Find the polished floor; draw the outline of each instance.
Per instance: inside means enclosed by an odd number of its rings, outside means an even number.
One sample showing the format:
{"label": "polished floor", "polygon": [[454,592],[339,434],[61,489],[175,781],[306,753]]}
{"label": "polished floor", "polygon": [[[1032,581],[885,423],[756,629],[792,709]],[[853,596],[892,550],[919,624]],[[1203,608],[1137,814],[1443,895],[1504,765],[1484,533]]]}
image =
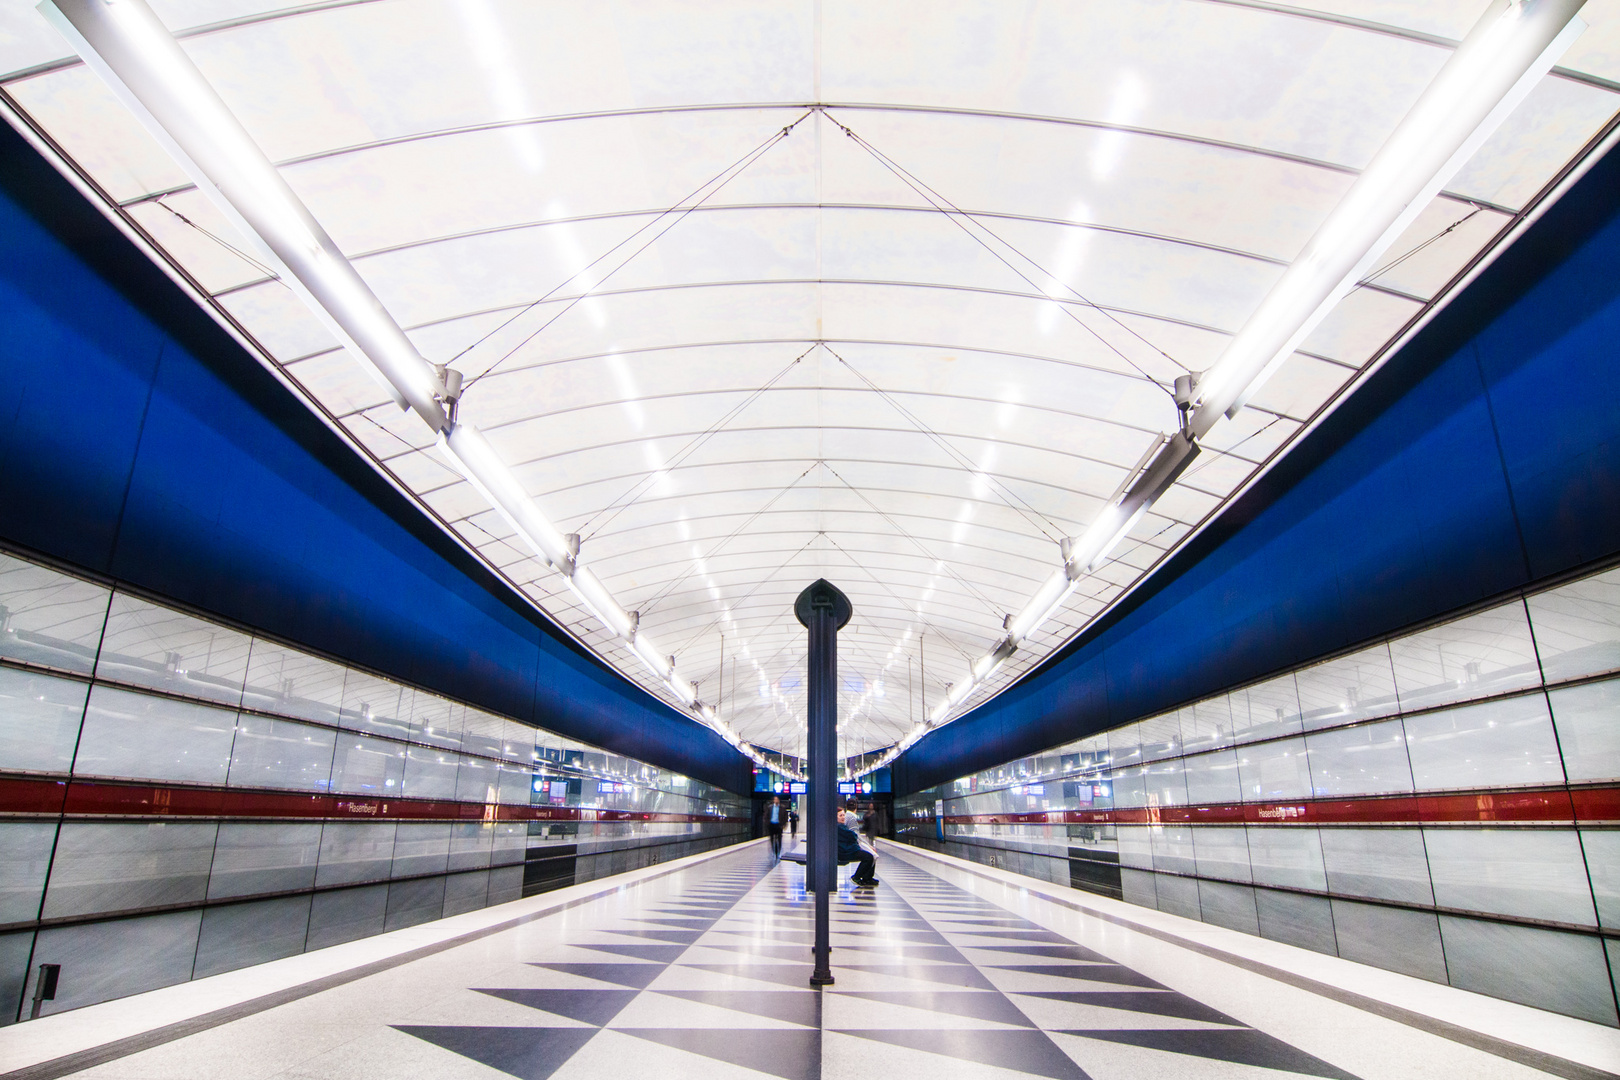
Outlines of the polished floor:
{"label": "polished floor", "polygon": [[[131,1080],[298,1078],[705,1078],[1051,1078],[1061,1080],[1202,1077],[1602,1077],[1611,1070],[1544,1053],[1468,1045],[1398,1009],[1364,1008],[1309,991],[1262,965],[1229,963],[1153,927],[1135,929],[956,862],[884,844],[877,891],[841,887],[832,916],[836,984],[819,993],[809,988],[810,911],[800,865],[774,862],[759,843],[661,875],[631,881],[553,913],[460,939],[358,978],[283,992],[276,1004],[142,1045],[137,1040],[81,1072],[43,1067],[3,1075],[64,1075]],[[67,1032],[72,1013],[50,1018]],[[1516,1013],[1529,1025],[1546,1014]],[[1601,1054],[1605,1028],[1591,1033]]]}

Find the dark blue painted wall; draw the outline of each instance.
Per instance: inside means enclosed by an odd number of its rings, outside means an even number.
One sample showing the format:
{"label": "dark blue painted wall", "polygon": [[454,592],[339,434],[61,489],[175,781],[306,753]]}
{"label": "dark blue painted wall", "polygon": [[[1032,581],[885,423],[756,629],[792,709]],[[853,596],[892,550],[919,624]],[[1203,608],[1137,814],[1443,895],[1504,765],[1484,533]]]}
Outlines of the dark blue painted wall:
{"label": "dark blue painted wall", "polygon": [[919,742],[895,764],[895,791],[913,791],[1196,699],[1620,553],[1620,155],[1610,154],[1354,396],[1136,595],[1018,686]]}
{"label": "dark blue painted wall", "polygon": [[739,792],[750,790],[747,760],[701,725],[661,705],[585,654],[522,603],[363,463],[143,256],[10,129],[0,124],[0,492],[0,540],[411,682]]}

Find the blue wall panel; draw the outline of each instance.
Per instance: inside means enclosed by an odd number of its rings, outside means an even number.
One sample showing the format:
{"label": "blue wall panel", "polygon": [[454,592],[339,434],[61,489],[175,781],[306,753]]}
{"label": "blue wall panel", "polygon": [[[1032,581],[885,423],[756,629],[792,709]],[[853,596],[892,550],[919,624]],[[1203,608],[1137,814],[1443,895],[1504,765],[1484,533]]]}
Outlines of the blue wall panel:
{"label": "blue wall panel", "polygon": [[1012,690],[917,743],[894,767],[896,792],[910,792],[1242,684],[1551,576],[1620,554],[1620,310],[1620,155],[1605,158],[1486,272],[1269,474],[1130,599]]}
{"label": "blue wall panel", "polygon": [[750,786],[748,761],[706,728],[656,702],[565,639],[377,476],[159,272],[13,132],[0,131],[0,380],[7,389],[9,422],[0,427],[0,539],[408,681],[741,792]]}

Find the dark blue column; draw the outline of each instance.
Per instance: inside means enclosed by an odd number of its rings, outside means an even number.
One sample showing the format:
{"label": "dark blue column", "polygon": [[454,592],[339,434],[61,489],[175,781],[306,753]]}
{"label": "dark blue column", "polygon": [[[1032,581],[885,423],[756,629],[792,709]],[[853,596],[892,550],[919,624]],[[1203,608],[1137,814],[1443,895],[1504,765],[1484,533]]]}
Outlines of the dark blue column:
{"label": "dark blue column", "polygon": [[829,918],[830,893],[836,888],[836,864],[837,658],[836,633],[848,622],[853,610],[845,594],[822,578],[804,590],[795,601],[795,615],[808,630],[807,694],[809,810],[807,824],[806,886],[815,894],[814,968],[809,982],[816,987],[834,982],[830,969]]}

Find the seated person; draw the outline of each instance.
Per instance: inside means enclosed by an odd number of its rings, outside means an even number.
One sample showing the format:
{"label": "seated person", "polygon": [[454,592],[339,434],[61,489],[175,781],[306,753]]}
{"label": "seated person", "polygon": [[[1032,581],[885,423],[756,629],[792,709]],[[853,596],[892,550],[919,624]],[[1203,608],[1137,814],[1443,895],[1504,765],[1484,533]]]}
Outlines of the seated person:
{"label": "seated person", "polygon": [[848,814],[844,809],[840,809],[837,814],[838,824],[838,839],[837,860],[839,865],[855,862],[859,864],[852,877],[853,883],[862,888],[871,888],[880,884],[874,875],[875,867],[875,856],[861,846],[858,836],[847,822]]}

